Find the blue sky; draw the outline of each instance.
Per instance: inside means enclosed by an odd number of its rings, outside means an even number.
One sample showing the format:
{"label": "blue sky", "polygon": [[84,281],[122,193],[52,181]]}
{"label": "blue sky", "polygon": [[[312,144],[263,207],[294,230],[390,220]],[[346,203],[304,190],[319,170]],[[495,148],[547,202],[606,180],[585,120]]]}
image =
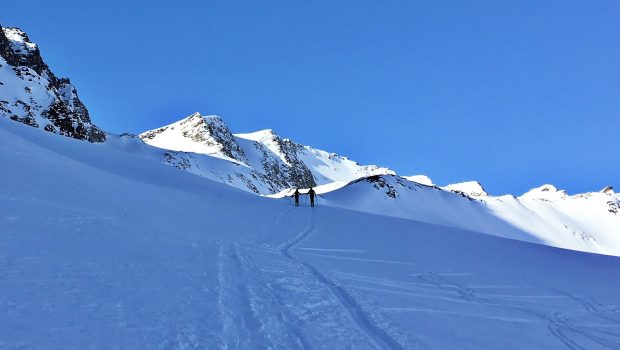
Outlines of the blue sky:
{"label": "blue sky", "polygon": [[46,61],[58,75],[71,77],[97,125],[113,132],[137,132],[167,124],[196,111],[222,116],[235,133],[271,128],[284,137],[347,156],[360,162],[385,165],[404,175],[427,174],[439,185],[477,179],[493,194],[520,193],[544,183],[552,183],[573,193],[599,189],[608,184],[620,185],[619,137],[620,123],[620,1],[186,1],[21,1],[2,7],[0,25],[22,27],[41,48]]}

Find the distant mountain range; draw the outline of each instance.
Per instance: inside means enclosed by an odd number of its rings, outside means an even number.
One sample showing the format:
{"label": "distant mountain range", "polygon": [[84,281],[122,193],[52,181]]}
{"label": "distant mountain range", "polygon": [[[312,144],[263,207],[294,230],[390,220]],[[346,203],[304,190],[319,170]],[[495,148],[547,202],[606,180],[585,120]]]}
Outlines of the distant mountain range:
{"label": "distant mountain range", "polygon": [[159,161],[202,177],[260,195],[283,198],[294,188],[316,187],[321,196],[318,205],[326,205],[465,229],[515,239],[572,249],[620,256],[620,197],[610,185],[597,192],[571,195],[550,185],[544,185],[519,196],[490,196],[480,183],[474,181],[437,187],[426,175],[400,176],[390,169],[374,165],[362,165],[345,157],[303,145],[279,136],[272,129],[235,135],[220,117],[195,113],[174,123],[136,135],[116,135],[105,132],[92,123],[87,109],[80,100],[75,88],[68,79],[56,77],[42,59],[39,49],[20,28],[0,28],[0,116],[60,135],[90,142],[103,143],[107,146]]}

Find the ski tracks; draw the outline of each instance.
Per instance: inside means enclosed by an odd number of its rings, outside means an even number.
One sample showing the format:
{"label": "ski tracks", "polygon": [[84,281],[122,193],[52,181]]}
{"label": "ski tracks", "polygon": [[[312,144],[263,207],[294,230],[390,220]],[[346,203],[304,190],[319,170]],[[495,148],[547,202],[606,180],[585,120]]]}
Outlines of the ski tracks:
{"label": "ski tracks", "polygon": [[438,289],[457,294],[462,300],[473,303],[496,306],[521,312],[547,323],[548,332],[552,335],[568,349],[575,350],[584,350],[592,347],[583,342],[587,339],[598,347],[612,349],[620,349],[620,335],[611,332],[575,324],[569,320],[578,316],[590,317],[615,324],[620,324],[620,313],[616,310],[593,301],[591,302],[570,293],[558,290],[553,291],[558,294],[549,297],[562,297],[579,305],[585,311],[577,313],[566,313],[554,312],[550,315],[543,311],[520,305],[514,303],[515,299],[511,302],[502,295],[479,294],[473,289],[450,280],[434,272],[423,274],[417,274],[416,279],[433,285]]}
{"label": "ski tracks", "polygon": [[218,243],[218,294],[217,303],[221,320],[221,349],[283,348],[292,349],[301,349],[306,348],[306,342],[301,333],[293,322],[291,322],[287,310],[283,308],[272,288],[263,278],[252,258],[248,255],[246,249],[235,243]]}
{"label": "ski tracks", "polygon": [[[404,349],[404,347],[383,329],[375,324],[374,320],[370,318],[363,308],[353,295],[340,284],[335,282],[312,265],[293,256],[290,252],[291,249],[309,236],[314,229],[314,212],[310,216],[307,226],[297,235],[279,246],[279,250],[282,256],[297,264],[321,286],[325,288],[336,299],[338,304],[346,313],[348,317],[365,336],[373,347],[380,349]],[[420,342],[416,341],[413,344],[418,348],[422,347]]]}

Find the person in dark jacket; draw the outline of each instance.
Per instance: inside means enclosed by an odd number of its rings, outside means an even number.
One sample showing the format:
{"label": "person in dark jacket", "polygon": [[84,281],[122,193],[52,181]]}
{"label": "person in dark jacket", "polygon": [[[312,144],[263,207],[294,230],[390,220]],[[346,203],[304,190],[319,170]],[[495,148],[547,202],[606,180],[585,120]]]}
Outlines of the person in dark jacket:
{"label": "person in dark jacket", "polygon": [[295,206],[299,206],[299,198],[300,194],[299,189],[296,189],[294,193],[295,202]]}
{"label": "person in dark jacket", "polygon": [[312,186],[309,190],[308,195],[309,193],[310,199],[311,207],[314,207],[314,202],[316,193],[313,189]]}

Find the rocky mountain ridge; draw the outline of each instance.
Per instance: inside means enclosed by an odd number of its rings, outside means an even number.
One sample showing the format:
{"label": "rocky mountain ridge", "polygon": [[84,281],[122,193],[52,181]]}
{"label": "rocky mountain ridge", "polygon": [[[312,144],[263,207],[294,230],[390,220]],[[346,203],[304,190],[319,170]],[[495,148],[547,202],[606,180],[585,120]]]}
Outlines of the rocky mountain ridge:
{"label": "rocky mountain ridge", "polygon": [[[364,176],[394,173],[389,169],[376,166],[364,166],[352,161],[347,158],[299,144],[289,139],[281,138],[272,130],[262,130],[257,132],[244,134],[233,134],[221,118],[213,115],[204,116],[199,113],[195,113],[183,119],[168,125],[141,133],[138,137],[149,145],[174,152],[167,155],[164,161],[172,165],[209,178],[215,177],[224,183],[260,194],[272,194],[287,188],[299,187],[306,188],[337,181],[348,181]],[[213,157],[231,163],[224,166],[222,162],[211,164],[208,174],[199,164],[198,159],[205,156]]]}
{"label": "rocky mountain ridge", "polygon": [[107,134],[92,124],[88,111],[79,98],[76,90],[68,78],[59,78],[54,75],[42,58],[38,46],[30,40],[26,34],[18,28],[0,26],[0,115],[25,124],[65,136],[91,142],[104,142]]}

